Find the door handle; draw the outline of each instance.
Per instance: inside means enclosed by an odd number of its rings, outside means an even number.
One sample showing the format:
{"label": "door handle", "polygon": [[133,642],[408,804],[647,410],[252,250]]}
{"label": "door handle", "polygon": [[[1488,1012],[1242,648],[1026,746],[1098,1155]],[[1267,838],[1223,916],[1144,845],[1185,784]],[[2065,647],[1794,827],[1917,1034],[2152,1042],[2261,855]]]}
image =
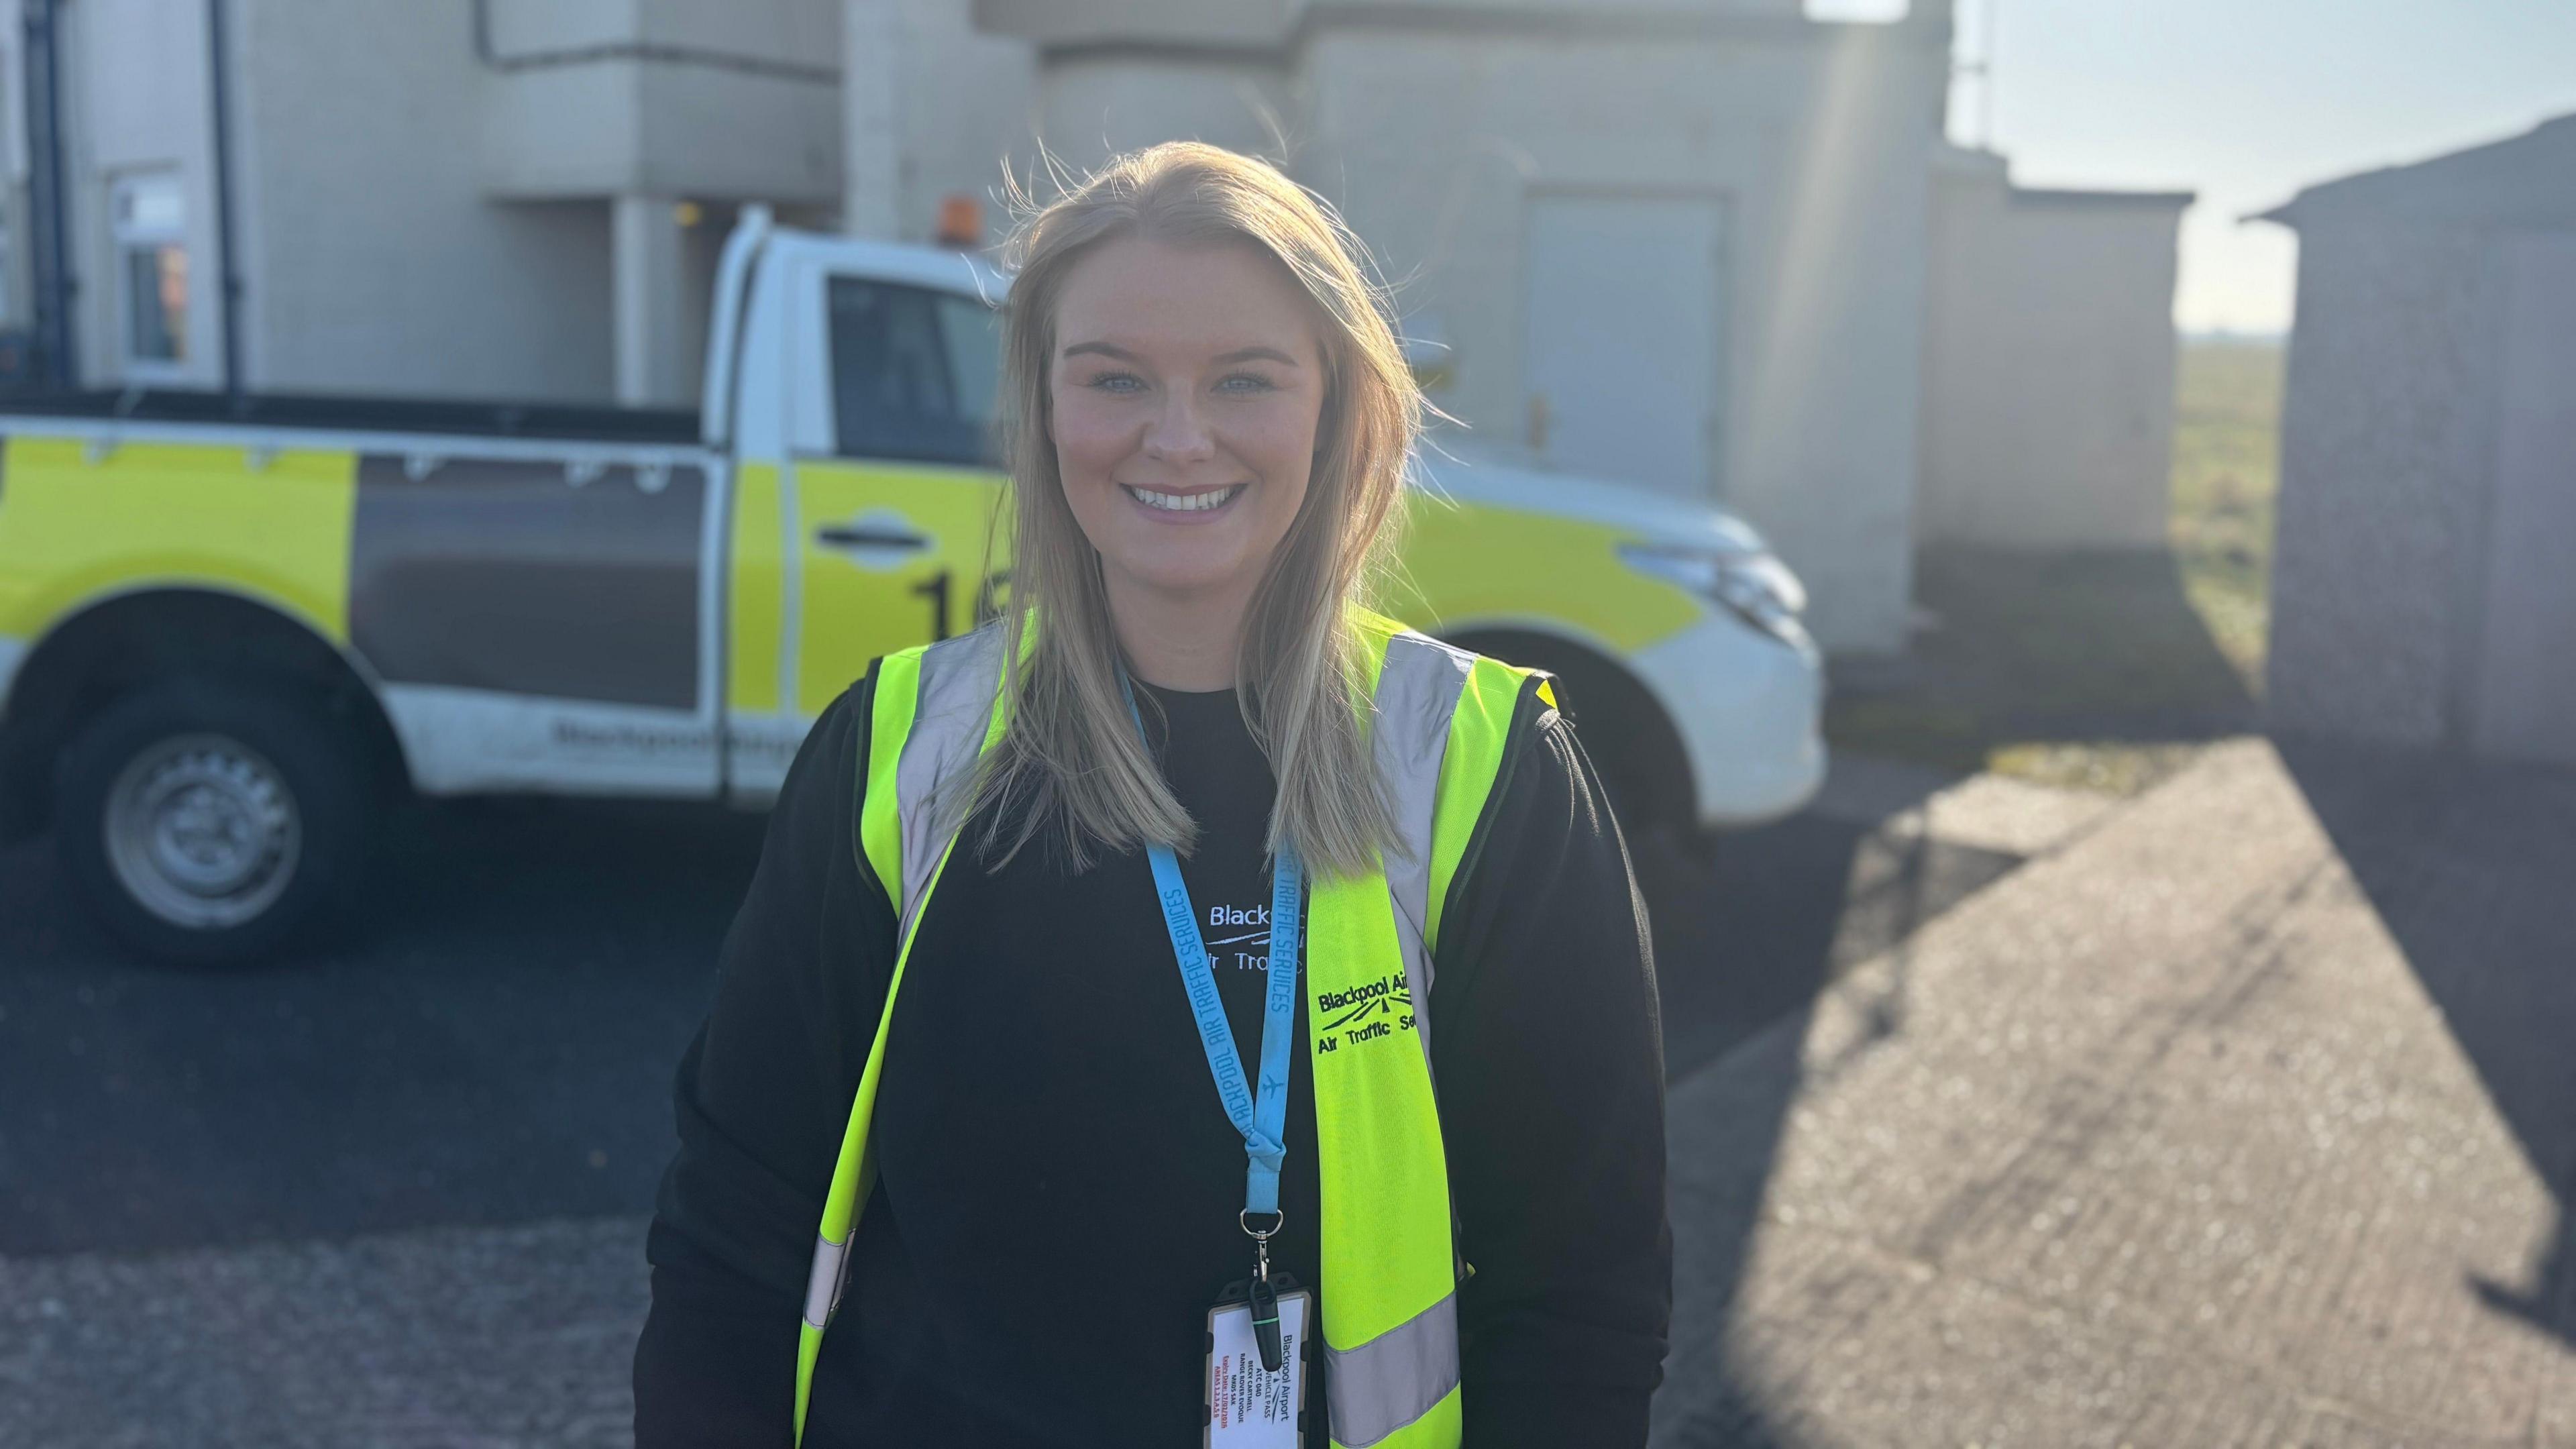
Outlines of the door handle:
{"label": "door handle", "polygon": [[816,531],[815,540],[824,546],[845,549],[891,549],[918,551],[930,547],[931,539],[925,535],[882,523],[825,525]]}

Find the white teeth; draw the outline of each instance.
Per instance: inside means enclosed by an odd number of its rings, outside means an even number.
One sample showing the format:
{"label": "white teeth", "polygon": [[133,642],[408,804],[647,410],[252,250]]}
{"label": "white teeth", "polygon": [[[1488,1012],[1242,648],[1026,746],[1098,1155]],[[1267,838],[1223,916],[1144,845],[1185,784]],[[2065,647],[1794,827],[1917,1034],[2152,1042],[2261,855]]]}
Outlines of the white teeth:
{"label": "white teeth", "polygon": [[1165,511],[1203,511],[1221,506],[1241,491],[1242,485],[1193,494],[1173,494],[1122,485],[1130,495],[1150,507]]}

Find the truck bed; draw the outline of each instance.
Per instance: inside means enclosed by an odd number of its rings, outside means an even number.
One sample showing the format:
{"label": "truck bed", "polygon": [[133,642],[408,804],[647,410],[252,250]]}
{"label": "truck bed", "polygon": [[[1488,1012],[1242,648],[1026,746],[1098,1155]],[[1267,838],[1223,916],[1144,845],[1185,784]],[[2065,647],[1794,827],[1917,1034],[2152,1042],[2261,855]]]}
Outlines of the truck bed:
{"label": "truck bed", "polygon": [[415,433],[693,445],[701,438],[700,413],[694,409],[648,409],[586,404],[297,393],[245,393],[236,399],[218,391],[187,389],[130,389],[0,393],[0,430],[11,417],[65,417],[91,421],[125,421]]}

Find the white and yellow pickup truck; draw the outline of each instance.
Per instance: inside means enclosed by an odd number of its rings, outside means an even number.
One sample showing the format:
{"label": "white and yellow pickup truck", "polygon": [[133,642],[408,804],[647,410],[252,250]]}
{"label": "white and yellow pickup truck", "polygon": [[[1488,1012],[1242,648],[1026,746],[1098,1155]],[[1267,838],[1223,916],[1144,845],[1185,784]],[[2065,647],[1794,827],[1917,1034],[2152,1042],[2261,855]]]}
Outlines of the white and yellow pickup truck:
{"label": "white and yellow pickup truck", "polygon": [[[876,655],[972,627],[1007,577],[992,525],[1002,485],[988,442],[1006,278],[969,254],[780,230],[752,210],[723,253],[701,409],[653,412],[280,396],[86,395],[0,405],[0,838],[53,830],[71,880],[114,932],[149,955],[213,964],[269,954],[348,881],[382,807],[399,797],[505,793],[690,798],[758,806],[773,797],[810,722]],[[1801,589],[1750,528],[1719,510],[1469,455],[1437,439],[1424,450],[1393,614],[1458,643],[1553,671],[1626,810],[1692,828],[1754,824],[1795,810],[1820,782],[1820,662],[1800,625]]]}

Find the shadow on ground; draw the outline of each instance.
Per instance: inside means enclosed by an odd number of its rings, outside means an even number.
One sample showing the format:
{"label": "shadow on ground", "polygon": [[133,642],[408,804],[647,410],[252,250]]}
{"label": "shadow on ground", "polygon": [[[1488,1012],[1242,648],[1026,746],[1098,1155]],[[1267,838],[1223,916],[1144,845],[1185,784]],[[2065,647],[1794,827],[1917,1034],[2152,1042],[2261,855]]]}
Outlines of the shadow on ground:
{"label": "shadow on ground", "polygon": [[1807,812],[1766,828],[1723,836],[1713,866],[1677,852],[1639,850],[1637,869],[1652,913],[1668,1078],[1678,1080],[1810,1002],[1843,970],[1902,942],[1912,931],[2020,864],[2017,856],[1940,841],[1911,828],[1901,812],[1886,820],[1853,820]]}
{"label": "shadow on ground", "polygon": [[1925,549],[1918,558],[1916,591],[1931,623],[1899,661],[1837,661],[1826,727],[1835,745],[1966,773],[1996,765],[2046,783],[2131,795],[2180,768],[2196,744],[2254,730],[2258,714],[2242,668],[2222,651],[2187,589],[2183,559],[2168,550],[2032,551],[1948,546]]}
{"label": "shadow on ground", "polygon": [[2314,740],[2284,740],[2279,749],[2305,796],[2519,1143],[2525,1158],[2559,1205],[2558,1229],[2523,1281],[2471,1283],[2485,1301],[2576,1345],[2576,1113],[2576,772],[2481,763]]}
{"label": "shadow on ground", "polygon": [[[1641,857],[1640,876],[1652,909],[1669,1078],[1677,1081],[1723,1058],[1742,1086],[1728,1098],[1739,1109],[1723,1127],[1722,1161],[1701,1165],[1722,1177],[1712,1224],[1677,1233],[1676,1286],[1694,1299],[1678,1307],[1667,1375],[1717,1376],[1718,1384],[1694,1383],[1695,1410],[1675,1431],[1690,1445],[1744,1449],[1786,1444],[1750,1375],[1739,1372],[1720,1340],[1694,1341],[1695,1325],[1724,1325],[1741,1287],[1764,1192],[1789,1113],[1806,1084],[1795,1048],[1818,996],[1851,965],[1893,954],[1895,986],[1870,1002],[1873,1035],[1883,1040],[1904,1030],[1904,943],[1917,929],[2020,865],[2019,857],[1946,843],[1910,826],[1906,808],[1883,819],[1857,821],[1810,812],[1760,830],[1724,837],[1713,871],[1671,851]],[[1747,1053],[1728,1053],[1767,1032]]]}
{"label": "shadow on ground", "polygon": [[[1938,546],[1920,553],[1915,589],[1933,624],[1901,660],[1837,662],[1826,727],[1837,751],[1882,755],[1964,775],[1991,768],[2050,785],[2132,796],[2186,767],[2203,744],[2256,730],[2259,712],[2242,663],[2228,656],[2193,599],[2184,559],[2167,550],[2051,552]],[[1785,1120],[1807,1086],[1797,1050],[1818,993],[1847,967],[1886,952],[1894,969],[1869,1012],[1868,1045],[1905,1031],[1906,938],[1918,927],[2019,862],[1909,834],[1892,819],[1848,824],[1809,814],[1745,838],[1719,868],[1719,887],[1694,896],[1666,885],[1655,904],[1668,1053],[1676,1080],[1746,1041],[1753,1025],[1796,1021],[1725,1062],[1741,1120],[1725,1123],[1712,1201],[1718,1222],[1696,1224],[1700,1261],[1677,1265],[1677,1280],[1697,1296],[1687,1329],[1679,1320],[1668,1372],[1719,1376],[1716,1394],[1694,1393],[1688,1421],[1659,1425],[1658,1440],[1700,1449],[1754,1449],[1797,1442],[1723,1335],[1734,1314]],[[1766,1005],[1758,1023],[1706,1008],[1703,995]],[[1780,901],[1784,908],[1747,921],[1729,915],[1742,900]],[[1839,879],[1832,901],[1797,898]]]}

